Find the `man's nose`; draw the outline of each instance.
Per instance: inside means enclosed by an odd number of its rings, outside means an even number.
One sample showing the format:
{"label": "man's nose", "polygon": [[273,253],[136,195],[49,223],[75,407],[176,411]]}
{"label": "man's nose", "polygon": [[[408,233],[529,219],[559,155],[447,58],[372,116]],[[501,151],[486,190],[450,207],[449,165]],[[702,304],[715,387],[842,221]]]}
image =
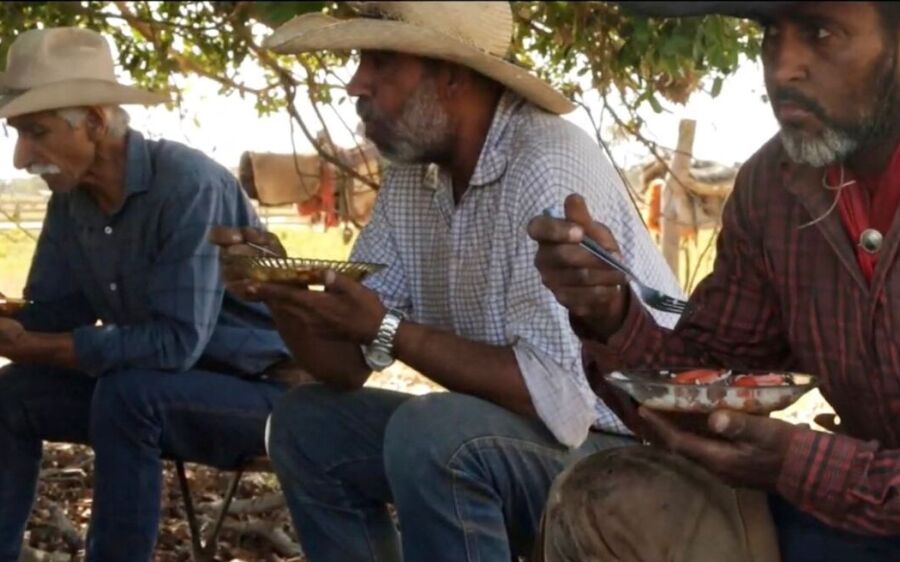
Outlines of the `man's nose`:
{"label": "man's nose", "polygon": [[346,90],[348,95],[354,97],[367,96],[371,96],[371,74],[365,61],[361,60],[351,79],[347,84]]}
{"label": "man's nose", "polygon": [[14,150],[13,160],[13,164],[16,169],[27,169],[32,163],[32,152],[28,142],[20,136],[17,139]]}
{"label": "man's nose", "polygon": [[780,32],[774,44],[770,46],[769,56],[763,59],[766,69],[766,73],[774,86],[786,86],[807,79],[809,75],[810,57],[810,48],[800,39],[798,31],[789,26],[785,26]]}

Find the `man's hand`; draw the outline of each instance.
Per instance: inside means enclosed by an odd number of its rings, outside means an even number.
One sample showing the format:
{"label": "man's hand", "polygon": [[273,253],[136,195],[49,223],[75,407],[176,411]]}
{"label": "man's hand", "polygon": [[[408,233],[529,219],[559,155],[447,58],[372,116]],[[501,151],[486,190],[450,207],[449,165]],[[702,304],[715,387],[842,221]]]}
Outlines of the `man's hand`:
{"label": "man's hand", "polygon": [[[254,247],[249,244],[263,248],[282,257],[286,256],[286,252],[279,239],[273,233],[249,227],[236,227],[214,226],[210,232],[210,241],[220,247],[220,258],[237,255],[253,256],[266,255],[267,252]],[[248,282],[243,271],[229,266],[228,262],[223,260],[222,272],[227,290],[239,297],[252,301],[254,296],[246,291],[252,284]]]}
{"label": "man's hand", "polygon": [[543,216],[535,217],[529,222],[528,235],[540,244],[535,259],[535,264],[541,275],[544,284],[562,305],[567,308],[574,320],[602,339],[614,333],[621,327],[628,305],[626,280],[623,275],[578,245],[586,235],[621,259],[616,241],[608,229],[599,223],[593,221],[581,196],[573,194],[565,199],[565,221]]}
{"label": "man's hand", "polygon": [[794,434],[801,431],[812,431],[808,427],[795,425],[776,419],[723,410],[712,413],[708,419],[708,429],[712,436],[707,436],[680,429],[661,414],[642,406],[638,412],[645,422],[642,436],[652,443],[693,460],[726,482],[734,486],[774,490],[787,452]]}
{"label": "man's hand", "polygon": [[298,314],[313,316],[313,325],[320,324],[320,329],[332,337],[336,336],[360,344],[370,344],[374,339],[386,312],[385,308],[375,292],[348,277],[329,270],[325,275],[325,291],[312,291],[292,285],[279,283],[267,283],[251,284],[248,288],[251,297],[264,301],[272,310],[278,310],[283,314],[289,314],[296,309]]}
{"label": "man's hand", "polygon": [[8,318],[0,318],[0,356],[10,358],[25,340],[27,332],[19,322]]}

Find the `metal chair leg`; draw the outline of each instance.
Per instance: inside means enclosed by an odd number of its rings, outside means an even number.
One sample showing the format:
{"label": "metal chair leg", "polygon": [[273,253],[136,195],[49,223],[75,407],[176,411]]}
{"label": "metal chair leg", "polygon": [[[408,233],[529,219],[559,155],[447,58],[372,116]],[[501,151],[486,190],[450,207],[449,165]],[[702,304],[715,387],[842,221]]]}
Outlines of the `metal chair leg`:
{"label": "metal chair leg", "polygon": [[223,503],[220,511],[216,519],[211,533],[205,542],[204,551],[207,556],[211,558],[215,556],[219,536],[225,517],[226,517],[241,478],[243,474],[243,470],[239,469],[231,476],[226,494],[223,499]]}
{"label": "metal chair leg", "polygon": [[178,479],[191,535],[192,555],[193,562],[205,562],[207,558],[201,540],[201,536],[193,504],[189,486],[186,476],[184,466],[182,461],[175,461],[176,467],[176,472]]}

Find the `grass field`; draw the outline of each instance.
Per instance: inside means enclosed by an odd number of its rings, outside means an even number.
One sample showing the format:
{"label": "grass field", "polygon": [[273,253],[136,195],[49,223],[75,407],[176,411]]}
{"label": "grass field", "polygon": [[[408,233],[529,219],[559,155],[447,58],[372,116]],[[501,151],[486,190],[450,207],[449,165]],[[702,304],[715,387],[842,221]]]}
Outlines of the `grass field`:
{"label": "grass field", "polygon": [[[326,231],[316,226],[273,227],[272,229],[282,241],[289,255],[313,258],[342,260],[348,257],[356,232],[354,231],[350,244],[345,244],[343,240],[343,228],[331,228]],[[0,232],[0,293],[11,296],[20,296],[25,284],[36,242],[22,231]]]}

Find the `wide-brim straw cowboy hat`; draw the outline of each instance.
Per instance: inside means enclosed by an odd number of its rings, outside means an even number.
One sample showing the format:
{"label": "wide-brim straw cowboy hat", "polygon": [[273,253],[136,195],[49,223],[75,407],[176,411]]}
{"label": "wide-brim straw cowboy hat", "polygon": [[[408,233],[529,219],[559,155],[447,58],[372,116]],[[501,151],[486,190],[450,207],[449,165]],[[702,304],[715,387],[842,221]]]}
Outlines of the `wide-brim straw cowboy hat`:
{"label": "wide-brim straw cowboy hat", "polygon": [[697,2],[681,1],[667,2],[645,1],[619,2],[622,8],[628,12],[653,17],[682,17],[712,15],[722,15],[753,19],[763,19],[774,16],[799,2],[767,2],[763,1],[751,2]]}
{"label": "wide-brim straw cowboy hat", "polygon": [[90,30],[70,27],[29,30],[20,34],[9,47],[5,72],[0,73],[0,118],[8,118],[31,113],[70,107],[114,105],[152,105],[168,101],[167,96],[119,83],[116,79],[114,63],[109,45],[102,35]]}
{"label": "wide-brim straw cowboy hat", "polygon": [[377,50],[392,51],[448,61],[468,67],[500,83],[543,109],[556,114],[568,113],[574,109],[573,103],[561,93],[523,68],[507,60],[515,27],[509,2],[408,2],[353,2],[361,17],[339,19],[316,13],[298,16],[279,27],[264,42],[265,47],[279,53],[290,54],[321,50],[343,51],[358,50]]}

